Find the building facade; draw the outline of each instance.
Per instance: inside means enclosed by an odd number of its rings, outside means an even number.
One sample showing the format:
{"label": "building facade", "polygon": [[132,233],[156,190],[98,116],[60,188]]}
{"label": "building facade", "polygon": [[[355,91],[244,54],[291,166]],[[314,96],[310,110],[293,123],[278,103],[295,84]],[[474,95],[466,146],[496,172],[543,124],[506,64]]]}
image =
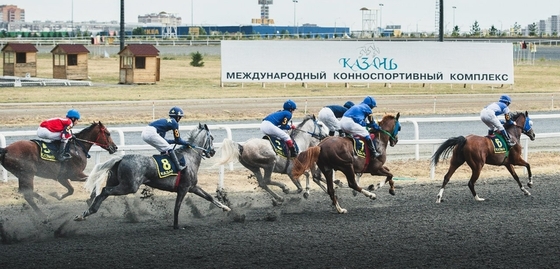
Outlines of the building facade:
{"label": "building facade", "polygon": [[25,10],[17,7],[16,5],[0,5],[0,13],[2,16],[2,22],[5,23],[21,22],[25,22]]}

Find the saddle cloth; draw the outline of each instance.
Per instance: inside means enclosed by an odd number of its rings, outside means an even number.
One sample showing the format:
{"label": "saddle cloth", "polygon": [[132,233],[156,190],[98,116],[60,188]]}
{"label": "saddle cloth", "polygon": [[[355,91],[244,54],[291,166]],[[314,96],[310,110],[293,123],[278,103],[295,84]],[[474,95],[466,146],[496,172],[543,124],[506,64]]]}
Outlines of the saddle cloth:
{"label": "saddle cloth", "polygon": [[[353,140],[353,148],[354,152],[358,157],[363,158],[369,158],[370,151],[367,145],[364,137],[358,136],[354,136],[352,140]],[[375,134],[370,134],[370,137],[372,140],[375,139]]]}
{"label": "saddle cloth", "polygon": [[507,141],[504,139],[502,135],[498,133],[494,133],[493,135],[488,135],[485,137],[489,138],[492,142],[494,149],[494,153],[507,153],[508,149],[507,147],[508,147]]}
{"label": "saddle cloth", "polygon": [[56,162],[56,153],[58,152],[59,148],[60,142],[57,141],[56,143],[51,142],[47,142],[40,140],[33,139],[32,141],[36,143],[39,147],[39,155],[42,160]]}
{"label": "saddle cloth", "polygon": [[[286,145],[285,141],[284,141],[278,137],[266,135],[262,138],[269,140],[273,149],[277,155],[284,157],[290,156],[288,147]],[[298,147],[294,140],[294,146],[297,152],[299,152],[299,148]]]}
{"label": "saddle cloth", "polygon": [[[167,155],[153,155],[152,158],[154,161],[156,165],[159,178],[165,178],[170,176],[174,176],[178,175],[179,170],[178,172],[175,162]],[[180,161],[184,161],[184,159]]]}

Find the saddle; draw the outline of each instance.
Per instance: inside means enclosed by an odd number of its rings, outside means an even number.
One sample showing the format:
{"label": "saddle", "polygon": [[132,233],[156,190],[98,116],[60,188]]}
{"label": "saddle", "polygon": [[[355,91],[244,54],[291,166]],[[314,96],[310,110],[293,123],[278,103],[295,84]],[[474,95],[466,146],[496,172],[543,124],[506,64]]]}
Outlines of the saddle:
{"label": "saddle", "polygon": [[[364,137],[356,135],[357,136],[345,136],[349,138],[351,137],[353,142],[353,150],[356,155],[361,158],[365,158],[369,160],[371,152],[369,151],[371,151],[368,146]],[[370,136],[371,140],[375,139],[375,134],[371,133]]]}
{"label": "saddle", "polygon": [[[153,159],[156,165],[159,178],[165,178],[170,176],[174,176],[178,175],[179,170],[178,170],[176,165],[174,161],[167,155],[152,155],[152,159]],[[182,157],[180,161],[181,165],[184,165],[185,159]]]}
{"label": "saddle", "polygon": [[[289,150],[284,140],[283,140],[278,137],[266,135],[265,135],[261,138],[264,139],[269,140],[269,143],[270,141],[272,147],[276,154],[286,158],[291,155],[290,154]],[[297,143],[296,144],[294,140],[294,146],[297,152],[299,152],[299,149]]]}
{"label": "saddle", "polygon": [[39,146],[39,155],[42,160],[48,161],[57,162],[57,160],[56,155],[59,150],[61,143],[60,141],[47,142],[42,140],[34,139],[30,140],[34,142]]}

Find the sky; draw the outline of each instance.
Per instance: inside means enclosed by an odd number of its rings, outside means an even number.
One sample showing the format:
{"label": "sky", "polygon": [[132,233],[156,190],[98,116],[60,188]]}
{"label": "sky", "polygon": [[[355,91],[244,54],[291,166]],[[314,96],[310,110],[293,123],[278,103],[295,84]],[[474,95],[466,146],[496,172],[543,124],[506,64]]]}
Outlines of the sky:
{"label": "sky", "polygon": [[[433,32],[436,24],[436,4],[440,0],[383,0],[377,1],[355,0],[300,0],[296,3],[291,0],[273,0],[273,4],[269,6],[269,18],[274,19],[276,25],[289,26],[313,23],[322,26],[348,27],[354,31],[370,28],[367,22],[363,24],[363,7],[379,11],[379,20],[382,25],[401,25],[402,32],[423,31]],[[444,0],[444,28],[450,32],[454,23],[463,31],[469,31],[476,20],[481,29],[488,29],[493,25],[496,29],[505,30],[517,23],[524,28],[529,24],[545,20],[552,15],[560,15],[560,0],[533,0],[529,1],[513,0]],[[164,11],[181,17],[184,25],[251,25],[251,18],[260,18],[260,6],[256,0],[125,0],[125,22],[137,22],[137,16]],[[120,21],[120,0],[13,0],[12,4],[25,9],[27,22],[38,21],[72,21],[78,22],[94,20],[98,22]]]}

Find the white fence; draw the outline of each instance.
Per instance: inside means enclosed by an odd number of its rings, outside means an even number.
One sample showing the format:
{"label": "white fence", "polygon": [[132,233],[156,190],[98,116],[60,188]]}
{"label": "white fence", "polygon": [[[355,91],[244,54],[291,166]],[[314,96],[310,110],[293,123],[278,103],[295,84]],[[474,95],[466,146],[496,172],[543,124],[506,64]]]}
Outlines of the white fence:
{"label": "white fence", "polygon": [[[399,118],[400,123],[412,123],[414,127],[414,139],[406,140],[399,140],[398,145],[414,145],[413,153],[409,151],[397,153],[401,157],[399,158],[420,160],[421,145],[433,145],[432,153],[443,142],[448,138],[436,139],[420,139],[420,128],[419,123],[434,122],[452,122],[479,121],[480,117],[438,117],[436,118]],[[123,155],[129,152],[139,152],[144,151],[151,152],[145,154],[153,154],[153,148],[146,144],[127,144],[125,138],[125,133],[140,133],[145,127],[110,127],[109,132],[118,134],[119,140],[118,148],[118,153]],[[261,124],[256,123],[252,124],[231,124],[209,125],[210,130],[225,130],[227,138],[237,141],[232,135],[232,130],[247,129],[258,129]],[[6,137],[36,136],[36,131],[10,131],[8,132],[0,132],[0,147],[6,147]],[[109,156],[107,152],[98,146],[93,146],[90,151],[96,164],[102,161],[101,156]],[[560,133],[537,133],[538,140],[545,139],[549,139],[552,141],[558,141],[554,138],[560,137]],[[560,114],[551,114],[547,115],[530,115],[532,120],[539,119],[560,119]],[[522,135],[522,140],[524,151],[524,158],[527,160],[529,148],[528,138]],[[225,167],[221,166],[218,184],[219,189],[223,187],[224,169]],[[8,173],[3,167],[2,179],[5,183],[8,179]],[[179,130],[191,130],[196,127],[194,126],[181,126]],[[216,142],[214,147],[218,148],[221,146],[221,142]],[[431,173],[432,179],[434,174],[434,168],[432,168]],[[233,164],[230,164],[229,170],[233,170]],[[560,149],[554,149],[554,151],[559,151]],[[391,151],[390,155],[394,155]]]}

